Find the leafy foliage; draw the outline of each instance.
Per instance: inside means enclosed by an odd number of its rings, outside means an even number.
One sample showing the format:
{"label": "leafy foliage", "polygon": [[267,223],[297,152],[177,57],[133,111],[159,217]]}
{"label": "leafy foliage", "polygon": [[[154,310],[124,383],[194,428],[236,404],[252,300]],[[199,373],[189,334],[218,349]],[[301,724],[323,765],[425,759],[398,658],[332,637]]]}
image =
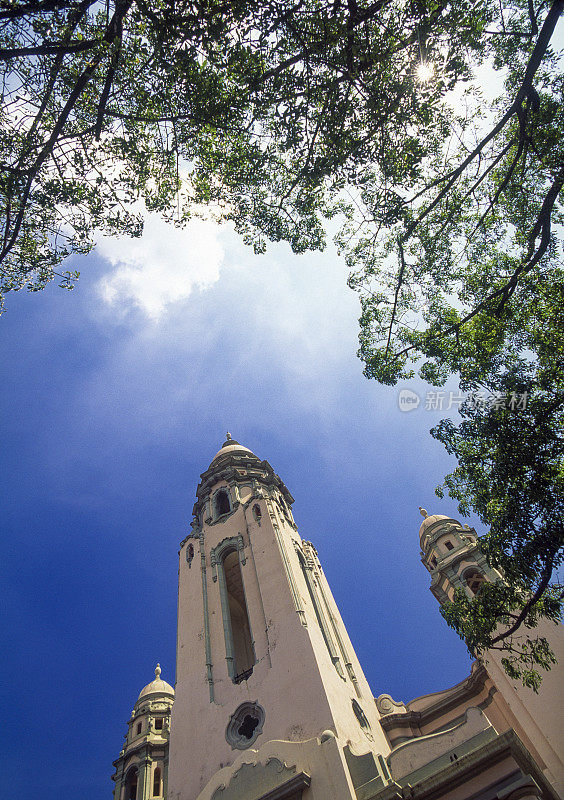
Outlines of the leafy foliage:
{"label": "leafy foliage", "polygon": [[[509,404],[475,406],[468,400],[461,410],[463,422],[456,428],[450,420],[443,420],[431,433],[457,458],[458,466],[444,481],[450,495],[459,501],[459,509],[467,515],[471,507],[489,528],[488,534],[481,539],[481,547],[490,564],[503,575],[504,581],[484,584],[472,600],[462,591],[458,592],[453,603],[441,609],[445,619],[465,639],[470,651],[479,656],[487,650],[497,649],[503,652],[503,663],[508,674],[537,691],[541,681],[540,668],[548,669],[556,661],[545,636],[532,637],[528,632],[543,618],[558,624],[563,612],[564,587],[553,581],[553,572],[564,560],[564,389],[560,373],[560,386],[553,386],[556,370],[521,360],[495,381],[497,398],[509,398]],[[526,401],[511,402],[518,397]],[[561,316],[561,305],[555,312]],[[442,496],[443,486],[437,492]]]}
{"label": "leafy foliage", "polygon": [[547,282],[545,276],[524,281],[527,288],[518,306],[509,306],[503,335],[487,337],[487,327],[481,331],[481,342],[494,341],[489,356],[486,344],[480,346],[486,368],[464,384],[469,388],[485,387],[494,401],[480,406],[469,401],[461,407],[462,423],[457,427],[449,420],[443,420],[431,433],[457,458],[458,466],[437,491],[441,497],[445,489],[458,503],[462,515],[474,511],[490,529],[480,543],[489,563],[504,576],[504,582],[484,585],[473,600],[459,593],[453,604],[442,610],[447,621],[465,639],[471,652],[481,655],[485,650],[498,649],[504,653],[503,663],[507,673],[537,691],[541,681],[539,669],[549,669],[555,658],[545,636],[532,637],[529,633],[542,619],[558,623],[563,613],[564,589],[553,576],[564,558],[564,271],[555,265]]}

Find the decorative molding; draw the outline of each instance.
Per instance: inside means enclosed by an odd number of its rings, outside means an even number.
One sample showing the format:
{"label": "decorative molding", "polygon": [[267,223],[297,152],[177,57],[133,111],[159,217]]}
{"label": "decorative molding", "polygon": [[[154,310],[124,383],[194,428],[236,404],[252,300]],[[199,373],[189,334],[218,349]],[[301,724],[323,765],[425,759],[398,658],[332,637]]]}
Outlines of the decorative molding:
{"label": "decorative molding", "polygon": [[[523,776],[528,779],[532,778],[541,789],[543,800],[559,800],[558,796],[541,770],[514,730],[510,730],[487,742],[452,762],[446,763],[443,768],[439,762],[436,766],[436,770],[417,781],[417,798],[439,798],[445,793],[451,793],[459,786],[467,784],[471,778],[481,775],[486,767],[490,768],[509,756],[514,759]],[[364,800],[401,800],[409,788],[410,774],[403,778],[394,780],[382,789],[369,794]],[[508,800],[512,800],[510,794]]]}
{"label": "decorative molding", "polygon": [[[273,527],[277,543],[282,560],[286,576],[290,589],[295,608],[300,620],[302,626],[307,628],[307,622],[304,609],[302,603],[297,587],[288,555],[279,527],[276,522],[273,522]],[[266,500],[267,509],[272,517],[272,510],[270,507],[270,501]]]}
{"label": "decorative molding", "polygon": [[206,664],[206,679],[209,686],[209,693],[210,703],[214,701],[213,663],[212,663],[208,600],[206,564],[203,533],[199,536],[201,563],[202,589],[203,601],[204,629],[205,650]]}
{"label": "decorative molding", "polygon": [[317,582],[315,578],[315,562],[311,553],[308,548],[304,551],[294,539],[294,544],[302,572],[319,626],[332,662],[337,672],[342,679],[346,682],[346,677],[343,671],[342,666],[333,641],[317,591]]}
{"label": "decorative molding", "polygon": [[262,593],[261,584],[258,574],[251,537],[249,531],[249,527],[247,517],[247,511],[250,504],[248,504],[245,509],[245,518],[247,530],[247,539],[249,543],[249,550],[260,600],[260,606],[262,613],[262,618],[266,640],[266,653],[269,667],[272,667],[270,639],[268,626]]}
{"label": "decorative molding", "polygon": [[[357,697],[361,698],[362,696],[358,682],[351,659],[339,630],[339,622],[333,613],[327,596],[323,586],[323,572],[317,551],[313,544],[308,541],[304,541],[303,544],[305,552],[313,564],[313,568],[317,586],[321,595],[321,598],[329,619],[349,678],[355,690]],[[339,670],[340,677],[344,677]]]}
{"label": "decorative molding", "polygon": [[381,715],[398,714],[408,714],[405,703],[396,701],[388,694],[381,694],[375,701],[377,708]]}
{"label": "decorative molding", "polygon": [[258,800],[301,800],[303,789],[309,787],[311,783],[311,778],[306,772],[301,772],[281,786],[261,796]]}
{"label": "decorative molding", "polygon": [[310,786],[311,782],[310,776],[302,771],[296,774],[296,765],[289,766],[284,762],[275,757],[269,757],[265,763],[244,763],[236,771],[227,784],[221,784],[213,793],[211,800],[246,800],[251,797],[255,800],[297,800],[301,795],[302,790]]}
{"label": "decorative molding", "polygon": [[[203,512],[215,487],[219,481],[226,481],[231,488],[244,484],[253,486],[255,495],[262,498],[269,490],[274,488],[280,492],[289,506],[293,503],[294,499],[283,482],[267,461],[260,461],[254,454],[246,453],[232,453],[228,455],[227,461],[220,459],[221,464],[213,463],[201,476],[201,481],[196,491],[197,499],[193,509],[193,515],[197,518],[203,518],[207,525],[223,521],[223,517],[214,522],[208,508],[208,513]],[[290,521],[291,526],[295,524]]]}
{"label": "decorative molding", "polygon": [[534,779],[529,775],[524,775],[497,793],[497,800],[520,800],[520,798],[542,798],[542,791]]}
{"label": "decorative molding", "polygon": [[244,550],[245,546],[242,534],[236,536],[226,537],[221,541],[211,550],[210,557],[210,561],[212,569],[212,577],[214,582],[217,582],[217,565],[221,564],[226,550],[233,549],[239,553],[239,562],[243,567],[246,563],[246,558]]}
{"label": "decorative molding", "polygon": [[[467,708],[463,723],[438,732],[412,738],[396,746],[386,759],[391,773],[395,780],[402,780],[409,776],[412,784],[452,762],[451,754],[455,753],[456,760],[475,749],[497,738],[497,733],[481,710],[475,707]],[[415,775],[421,776],[415,781]]]}

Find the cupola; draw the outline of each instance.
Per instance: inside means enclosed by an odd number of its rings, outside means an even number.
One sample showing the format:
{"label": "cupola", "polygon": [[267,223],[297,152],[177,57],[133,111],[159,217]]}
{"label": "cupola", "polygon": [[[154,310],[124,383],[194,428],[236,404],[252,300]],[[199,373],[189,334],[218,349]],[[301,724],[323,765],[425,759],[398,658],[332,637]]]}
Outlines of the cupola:
{"label": "cupola", "polygon": [[[197,499],[193,509],[194,520],[191,525],[194,531],[200,530],[205,522],[212,524],[223,524],[251,496],[270,497],[280,506],[281,512],[293,526],[291,510],[293,498],[287,488],[267,461],[263,461],[251,450],[237,441],[227,432],[225,441],[213,458],[207,470],[203,472],[196,493]],[[262,514],[258,505],[254,512]]]}
{"label": "cupola", "polygon": [[157,663],[155,670],[155,679],[145,686],[140,693],[136,705],[137,705],[142,701],[148,699],[155,699],[160,696],[174,698],[174,688],[160,677],[162,671],[159,663]]}
{"label": "cupola", "polygon": [[216,453],[211,462],[210,469],[218,459],[222,459],[234,454],[247,454],[257,459],[256,455],[248,448],[240,444],[239,442],[232,438],[231,434],[227,432],[225,441],[219,451]]}
{"label": "cupola", "polygon": [[429,515],[426,509],[419,507],[419,511],[424,518],[419,530],[422,562],[431,574],[432,578],[430,589],[441,604],[452,601],[455,589],[461,588],[470,596],[475,595],[485,580],[495,582],[501,577],[497,571],[491,568],[482,552],[476,531],[454,519],[441,514]]}

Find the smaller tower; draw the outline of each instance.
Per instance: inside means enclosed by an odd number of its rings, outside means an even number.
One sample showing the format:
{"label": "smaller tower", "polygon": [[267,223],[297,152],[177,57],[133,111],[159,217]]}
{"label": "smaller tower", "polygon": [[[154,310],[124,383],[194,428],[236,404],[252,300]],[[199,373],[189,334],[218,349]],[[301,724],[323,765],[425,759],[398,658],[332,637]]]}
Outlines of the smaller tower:
{"label": "smaller tower", "polygon": [[422,562],[431,574],[432,578],[430,589],[441,605],[453,600],[455,589],[462,588],[471,597],[476,594],[481,584],[485,581],[495,582],[501,579],[501,574],[490,566],[481,550],[476,530],[444,515],[428,515],[426,509],[419,507],[420,512],[424,519],[419,531]]}
{"label": "smaller tower", "polygon": [[115,782],[114,800],[148,800],[153,797],[165,800],[167,795],[168,757],[170,729],[170,714],[174,699],[174,689],[160,678],[161,669],[158,663],[155,669],[155,679],[143,688],[136,702],[129,720],[124,745],[118,757],[114,762],[115,772],[112,778]]}
{"label": "smaller tower", "polygon": [[[491,683],[490,692],[494,704],[500,711],[505,723],[498,720],[498,726],[501,732],[505,724],[514,730],[542,768],[544,775],[560,796],[564,798],[564,718],[561,712],[561,701],[564,690],[562,667],[564,663],[564,627],[542,619],[532,633],[547,639],[557,659],[557,667],[543,674],[543,681],[538,694],[509,678],[503,667],[503,651],[492,649],[483,654],[479,661],[485,669]],[[441,605],[453,601],[455,588],[463,588],[470,598],[477,594],[482,583],[504,581],[502,574],[490,566],[481,550],[480,541],[474,529],[443,515],[428,515],[425,509],[419,508],[424,519],[419,530],[422,560],[432,577],[430,589]],[[524,634],[517,632],[517,638]]]}

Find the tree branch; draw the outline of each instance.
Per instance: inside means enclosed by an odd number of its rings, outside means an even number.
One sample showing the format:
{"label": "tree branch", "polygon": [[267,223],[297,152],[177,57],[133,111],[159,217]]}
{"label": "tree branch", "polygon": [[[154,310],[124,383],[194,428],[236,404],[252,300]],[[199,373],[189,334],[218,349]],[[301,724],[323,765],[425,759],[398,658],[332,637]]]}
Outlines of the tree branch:
{"label": "tree branch", "polygon": [[549,584],[553,570],[553,561],[554,557],[560,548],[556,547],[549,551],[548,558],[543,569],[541,579],[535,592],[526,603],[513,624],[505,631],[495,637],[491,641],[492,645],[507,638],[517,631],[533,607],[542,597]]}
{"label": "tree branch", "polygon": [[[11,235],[5,237],[5,242],[0,254],[0,264],[13,247],[16,241],[20,231],[34,179],[43,163],[52,152],[53,147],[64,127],[78,99],[97,69],[106,51],[101,48],[92,59],[77,80],[54,126],[49,138],[40,151],[31,167],[28,179],[20,201],[18,213],[15,219]],[[104,35],[104,41],[111,43],[114,39],[121,23],[132,4],[133,0],[123,0],[117,6]]]}
{"label": "tree branch", "polygon": [[86,40],[78,42],[66,44],[45,42],[41,45],[35,47],[31,47],[0,49],[0,59],[5,61],[22,56],[45,55],[62,53],[62,54],[83,52],[94,48],[101,43],[99,40]]}
{"label": "tree branch", "polygon": [[546,18],[526,68],[524,78],[512,104],[500,120],[465,159],[453,173],[453,176],[432,202],[418,216],[408,227],[403,241],[408,239],[420,223],[441,201],[475,157],[481,153],[485,146],[497,136],[520,107],[524,99],[529,95],[532,85],[532,80],[546,52],[558,20],[564,9],[564,0],[555,0]]}
{"label": "tree branch", "polygon": [[[0,12],[0,20],[7,20],[16,19],[27,14],[43,14],[47,12],[65,8],[70,9],[75,8],[78,4],[74,2],[67,2],[67,0],[46,0],[42,2],[29,3],[14,7],[12,6]],[[89,5],[94,5],[97,0],[90,0]],[[9,5],[8,3],[2,3],[3,6]]]}

